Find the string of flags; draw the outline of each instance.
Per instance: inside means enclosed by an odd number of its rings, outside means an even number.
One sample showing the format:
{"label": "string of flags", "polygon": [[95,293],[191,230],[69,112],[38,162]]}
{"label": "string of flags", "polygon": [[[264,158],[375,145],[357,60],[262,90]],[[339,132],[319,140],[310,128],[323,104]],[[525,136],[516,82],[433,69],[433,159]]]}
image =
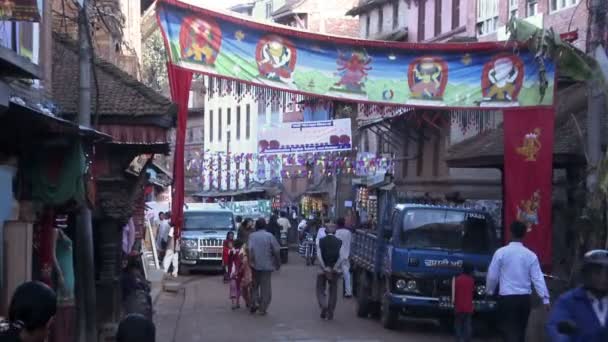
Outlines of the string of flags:
{"label": "string of flags", "polygon": [[242,177],[253,176],[258,179],[276,179],[281,178],[285,179],[306,177],[312,178],[315,173],[328,176],[343,174],[374,174],[381,169],[385,172],[394,168],[392,159],[380,155],[372,156],[368,155],[355,157],[338,152],[332,153],[289,154],[277,155],[262,155],[250,153],[237,153],[211,152],[207,150],[203,153],[196,152],[187,162],[186,169],[191,172],[195,172],[201,176],[202,181],[217,178],[224,178],[228,177],[232,180]]}

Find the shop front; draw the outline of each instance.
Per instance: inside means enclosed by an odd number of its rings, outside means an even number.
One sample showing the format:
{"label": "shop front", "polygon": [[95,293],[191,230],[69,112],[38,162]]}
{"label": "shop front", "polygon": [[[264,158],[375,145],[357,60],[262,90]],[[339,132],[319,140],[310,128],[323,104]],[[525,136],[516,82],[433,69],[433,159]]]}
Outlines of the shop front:
{"label": "shop front", "polygon": [[377,225],[381,223],[384,201],[387,196],[387,192],[391,190],[394,186],[392,182],[392,175],[387,174],[379,174],[371,176],[357,178],[353,179],[353,185],[356,193],[354,207],[356,218],[354,226],[358,228],[363,228],[373,230]]}
{"label": "shop front", "polygon": [[300,211],[303,216],[309,218],[309,219],[314,218],[322,219],[323,220],[327,218],[329,214],[328,193],[320,191],[309,191],[302,196],[300,202]]}

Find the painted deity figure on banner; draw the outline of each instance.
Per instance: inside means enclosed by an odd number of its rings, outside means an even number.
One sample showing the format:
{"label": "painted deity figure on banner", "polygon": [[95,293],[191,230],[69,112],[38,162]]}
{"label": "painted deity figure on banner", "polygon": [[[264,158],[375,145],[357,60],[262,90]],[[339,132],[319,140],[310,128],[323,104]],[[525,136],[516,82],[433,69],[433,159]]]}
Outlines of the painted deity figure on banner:
{"label": "painted deity figure on banner", "polygon": [[295,68],[297,57],[297,53],[293,44],[284,38],[274,35],[263,36],[258,43],[256,49],[256,60],[258,67],[261,76],[274,81],[290,82],[292,74]]}
{"label": "painted deity figure on banner", "polygon": [[517,154],[524,156],[526,161],[537,161],[537,156],[542,146],[540,140],[540,136],[541,132],[540,128],[535,128],[534,131],[525,135],[522,146],[516,148]]}
{"label": "painted deity figure on banner", "polygon": [[179,41],[182,57],[186,60],[212,66],[215,62],[219,52],[221,44],[221,38],[222,34],[218,25],[214,22],[208,19],[202,19],[191,17],[187,17],[181,25]]}
{"label": "painted deity figure on banner", "polygon": [[523,64],[518,57],[510,55],[504,56],[496,56],[493,60],[485,64],[482,74],[482,84],[484,100],[489,101],[500,101],[515,102],[521,89],[524,75]]}
{"label": "painted deity figure on banner", "polygon": [[540,224],[538,211],[539,213],[540,205],[541,197],[540,190],[536,190],[529,199],[521,200],[520,204],[517,207],[517,220],[525,223],[530,233],[534,226]]}
{"label": "painted deity figure on banner", "polygon": [[441,100],[447,83],[447,78],[448,66],[444,61],[436,57],[423,57],[415,60],[410,64],[408,72],[408,82],[412,97],[416,99],[435,100]]}
{"label": "painted deity figure on banner", "polygon": [[340,77],[340,80],[334,84],[332,90],[345,91],[355,93],[360,93],[365,94],[364,88],[364,83],[367,79],[368,73],[372,68],[370,65],[373,60],[365,50],[361,49],[359,50],[353,50],[349,52],[339,51],[338,54],[337,64],[338,66],[336,75]]}

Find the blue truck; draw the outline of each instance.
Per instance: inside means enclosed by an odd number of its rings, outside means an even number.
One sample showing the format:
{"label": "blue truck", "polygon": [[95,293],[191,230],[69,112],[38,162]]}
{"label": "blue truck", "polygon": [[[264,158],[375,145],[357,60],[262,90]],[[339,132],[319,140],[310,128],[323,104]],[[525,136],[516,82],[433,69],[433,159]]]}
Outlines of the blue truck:
{"label": "blue truck", "polygon": [[354,233],[351,251],[351,260],[356,301],[356,309],[358,317],[379,316],[384,327],[388,329],[396,328],[400,315],[438,319],[445,328],[450,328],[453,317],[452,278],[460,272],[464,262],[474,266],[475,290],[474,299],[475,315],[487,320],[487,325],[493,321],[496,308],[496,299],[485,297],[485,276],[494,251],[499,247],[498,231],[489,213],[465,208],[416,204],[398,204],[389,206],[383,223],[378,225],[377,231],[358,230]]}

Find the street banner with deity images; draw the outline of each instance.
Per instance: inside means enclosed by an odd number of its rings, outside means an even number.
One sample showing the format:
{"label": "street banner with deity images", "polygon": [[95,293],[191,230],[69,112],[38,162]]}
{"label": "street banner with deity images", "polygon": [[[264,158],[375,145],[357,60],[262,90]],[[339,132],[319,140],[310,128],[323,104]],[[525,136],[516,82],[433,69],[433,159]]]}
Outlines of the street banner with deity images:
{"label": "street banner with deity images", "polygon": [[552,60],[535,61],[535,55],[524,47],[502,42],[437,44],[418,44],[371,41],[310,33],[276,25],[265,24],[186,4],[173,0],[158,1],[157,13],[160,26],[164,36],[171,63],[192,71],[247,84],[251,86],[269,88],[284,92],[372,104],[438,107],[515,107],[552,105],[555,69]]}
{"label": "street banner with deity images", "polygon": [[351,123],[351,119],[339,119],[335,120],[315,121],[282,123],[260,127],[258,134],[258,150],[259,154],[279,154],[302,153],[348,151],[352,149]]}
{"label": "street banner with deity images", "polygon": [[554,114],[552,108],[529,110],[505,110],[504,120],[505,196],[505,243],[510,240],[510,224],[516,220],[522,221],[529,228],[525,240],[525,245],[537,254],[541,264],[546,266],[551,264],[552,254],[552,225],[551,221],[552,195],[552,168],[554,124]]}

